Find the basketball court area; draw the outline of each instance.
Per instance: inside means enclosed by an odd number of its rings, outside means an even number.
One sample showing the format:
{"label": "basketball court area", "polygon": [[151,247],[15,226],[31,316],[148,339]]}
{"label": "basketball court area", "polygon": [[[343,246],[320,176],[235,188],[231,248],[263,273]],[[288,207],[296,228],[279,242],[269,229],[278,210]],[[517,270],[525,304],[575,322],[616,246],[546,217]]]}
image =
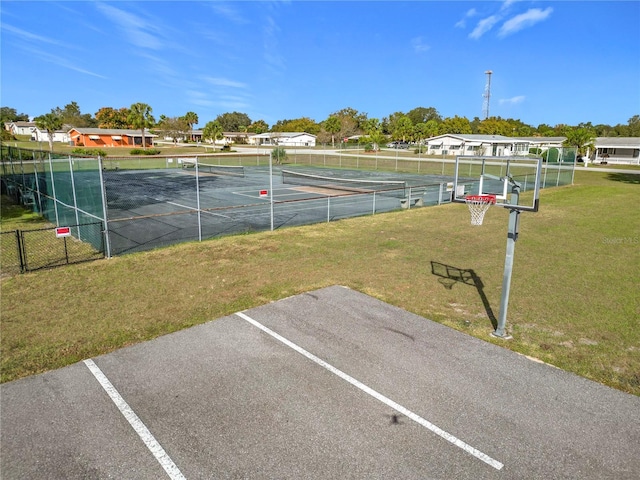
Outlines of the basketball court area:
{"label": "basketball court area", "polygon": [[272,478],[401,478],[406,479],[553,478],[636,479],[640,472],[640,399],[589,381],[448,328],[344,287],[333,286],[271,303],[57,370],[1,385],[2,454],[0,465],[3,479],[102,478],[137,479]]}

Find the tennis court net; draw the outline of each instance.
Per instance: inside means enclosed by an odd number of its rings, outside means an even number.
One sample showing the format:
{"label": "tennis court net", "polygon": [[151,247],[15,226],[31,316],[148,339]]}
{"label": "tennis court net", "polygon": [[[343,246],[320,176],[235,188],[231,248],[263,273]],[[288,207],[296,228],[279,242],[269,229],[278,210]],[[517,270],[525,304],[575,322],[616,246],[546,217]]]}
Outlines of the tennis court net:
{"label": "tennis court net", "polygon": [[381,180],[355,179],[336,177],[331,177],[292,171],[282,169],[282,180],[284,184],[291,184],[303,186],[310,186],[355,193],[372,193],[372,192],[389,194],[394,196],[403,197],[407,186],[406,182],[401,180]]}
{"label": "tennis court net", "polygon": [[182,160],[182,169],[195,169],[197,164],[198,173],[204,173],[235,176],[244,177],[245,175],[244,167],[240,166],[220,165],[208,164],[197,161],[186,160]]}

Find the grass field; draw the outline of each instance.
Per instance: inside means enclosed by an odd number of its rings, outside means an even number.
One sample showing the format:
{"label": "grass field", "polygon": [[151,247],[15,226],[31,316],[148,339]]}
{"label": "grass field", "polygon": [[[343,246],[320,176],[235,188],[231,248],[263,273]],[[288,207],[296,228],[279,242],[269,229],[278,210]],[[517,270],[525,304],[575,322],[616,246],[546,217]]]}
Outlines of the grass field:
{"label": "grass field", "polygon": [[[640,175],[577,171],[574,186],[542,190],[539,213],[522,213],[520,235],[516,248],[507,327],[514,340],[506,341],[491,337],[492,319],[498,316],[505,252],[508,211],[495,208],[487,213],[483,227],[470,227],[467,207],[457,204],[410,210],[334,222],[180,245],[155,251],[4,278],[1,284],[2,382],[38,373],[291,295],[334,284],[345,285],[451,327],[632,394],[640,395],[640,272],[640,214],[637,204]],[[434,275],[433,268],[444,266],[474,273],[472,283]],[[3,204],[3,230],[20,222],[14,210],[7,220]]]}

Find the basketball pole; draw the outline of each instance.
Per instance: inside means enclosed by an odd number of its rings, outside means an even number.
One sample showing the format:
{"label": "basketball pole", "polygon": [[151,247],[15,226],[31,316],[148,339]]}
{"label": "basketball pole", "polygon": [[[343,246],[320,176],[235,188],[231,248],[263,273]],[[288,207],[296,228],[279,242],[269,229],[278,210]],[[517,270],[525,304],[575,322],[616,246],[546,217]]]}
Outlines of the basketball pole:
{"label": "basketball pole", "polygon": [[[519,220],[520,210],[516,208],[510,208],[505,263],[502,290],[500,304],[500,309],[497,328],[492,333],[493,336],[504,339],[511,339],[512,337],[506,333],[505,329],[513,265],[515,246],[519,230]],[[510,201],[510,205],[519,205],[519,200],[520,184],[513,182],[510,178],[509,182],[512,186]]]}

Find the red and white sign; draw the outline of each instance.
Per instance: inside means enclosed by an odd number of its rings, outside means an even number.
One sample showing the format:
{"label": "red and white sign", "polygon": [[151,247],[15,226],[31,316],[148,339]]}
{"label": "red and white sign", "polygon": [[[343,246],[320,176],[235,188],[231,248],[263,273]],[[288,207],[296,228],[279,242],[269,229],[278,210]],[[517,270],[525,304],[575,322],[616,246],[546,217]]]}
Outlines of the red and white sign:
{"label": "red and white sign", "polygon": [[268,195],[268,190],[260,190],[259,193],[260,197],[267,197]]}
{"label": "red and white sign", "polygon": [[71,235],[71,228],[69,227],[57,227],[55,230],[56,236],[57,238],[66,237]]}

